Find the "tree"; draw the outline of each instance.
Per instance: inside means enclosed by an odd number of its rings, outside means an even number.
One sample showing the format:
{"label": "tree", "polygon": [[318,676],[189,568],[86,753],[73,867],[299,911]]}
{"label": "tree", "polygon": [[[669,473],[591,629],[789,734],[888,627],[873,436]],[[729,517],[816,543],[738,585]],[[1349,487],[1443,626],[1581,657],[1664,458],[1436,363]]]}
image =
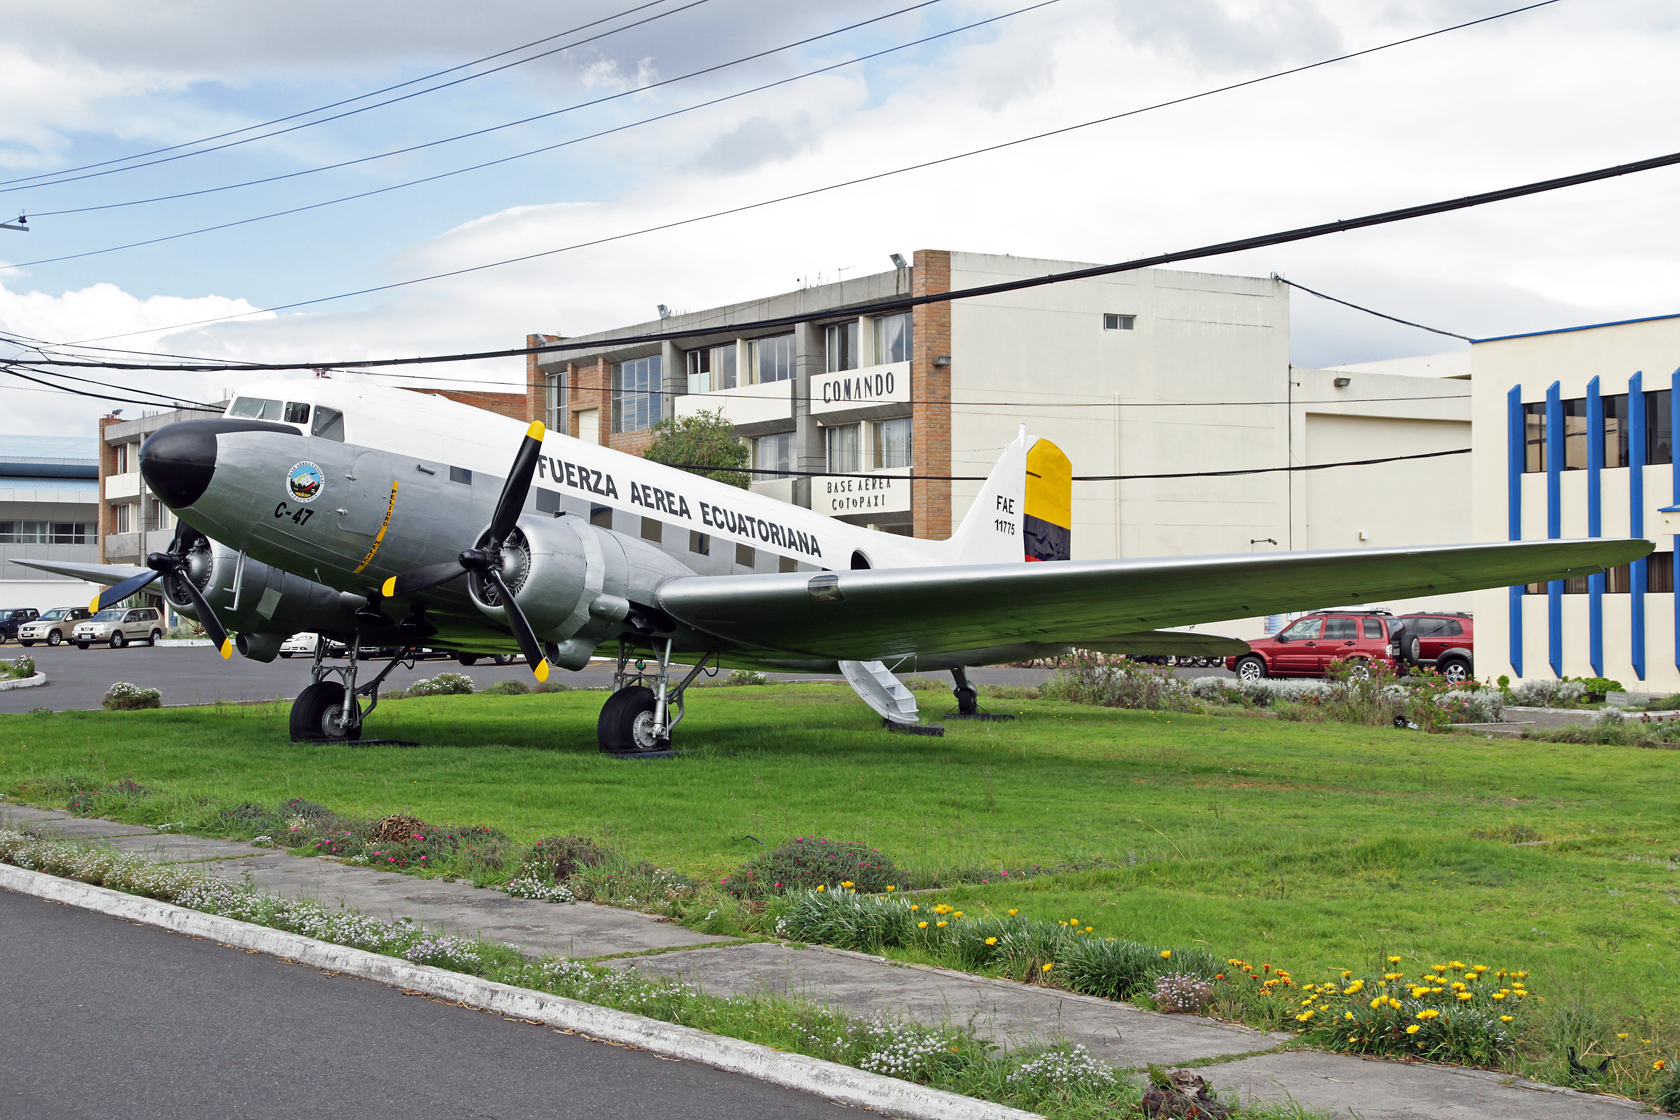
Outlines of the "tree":
{"label": "tree", "polygon": [[703,411],[690,416],[664,419],[653,426],[654,437],[643,456],[650,460],[684,467],[694,473],[720,482],[745,488],[749,487],[752,475],[739,471],[696,469],[701,468],[747,467],[749,457],[748,447],[734,433],[733,427],[720,411],[710,412]]}

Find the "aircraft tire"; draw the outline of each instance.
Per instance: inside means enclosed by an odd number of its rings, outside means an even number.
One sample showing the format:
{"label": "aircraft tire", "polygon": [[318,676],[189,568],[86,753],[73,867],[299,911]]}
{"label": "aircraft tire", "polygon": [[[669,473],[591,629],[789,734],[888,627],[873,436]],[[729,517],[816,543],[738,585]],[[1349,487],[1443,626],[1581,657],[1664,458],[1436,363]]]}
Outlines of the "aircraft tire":
{"label": "aircraft tire", "polygon": [[349,730],[347,735],[337,736],[329,732],[330,720],[335,719],[344,702],[344,687],[338,681],[320,681],[305,688],[294,701],[290,715],[289,728],[292,741],[337,741],[361,739],[362,729],[359,725]]}
{"label": "aircraft tire", "polygon": [[653,739],[647,729],[658,700],[653,690],[645,686],[634,685],[619,690],[609,697],[602,709],[598,722],[598,744],[604,753],[615,755],[629,755],[668,750],[670,746],[669,736]]}

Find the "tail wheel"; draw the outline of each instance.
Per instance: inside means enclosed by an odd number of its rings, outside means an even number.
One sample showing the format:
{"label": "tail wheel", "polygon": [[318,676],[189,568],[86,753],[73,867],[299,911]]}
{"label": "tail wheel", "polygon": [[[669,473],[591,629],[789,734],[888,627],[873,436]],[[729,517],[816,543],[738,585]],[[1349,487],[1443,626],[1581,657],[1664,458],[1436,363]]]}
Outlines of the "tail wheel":
{"label": "tail wheel", "polygon": [[614,693],[603,706],[598,722],[598,742],[602,752],[618,755],[663,751],[670,749],[669,735],[656,736],[653,727],[657,698],[652,689],[640,685],[623,688]]}
{"label": "tail wheel", "polygon": [[1235,667],[1235,672],[1238,678],[1244,681],[1255,681],[1269,676],[1263,658],[1256,655],[1250,655],[1239,659]]}
{"label": "tail wheel", "polygon": [[290,736],[293,741],[340,741],[360,739],[362,734],[361,724],[348,728],[344,726],[346,713],[344,687],[338,681],[320,681],[304,689],[294,701],[290,715]]}

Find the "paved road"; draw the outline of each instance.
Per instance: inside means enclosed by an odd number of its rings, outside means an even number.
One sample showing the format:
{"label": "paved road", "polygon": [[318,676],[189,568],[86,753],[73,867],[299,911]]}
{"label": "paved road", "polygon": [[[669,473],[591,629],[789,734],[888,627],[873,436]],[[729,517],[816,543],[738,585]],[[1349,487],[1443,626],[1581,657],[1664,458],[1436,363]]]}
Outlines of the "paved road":
{"label": "paved road", "polygon": [[[45,687],[0,691],[0,713],[26,712],[42,706],[56,711],[100,708],[104,694],[114,682],[124,681],[161,690],[165,706],[294,698],[310,681],[311,658],[279,659],[266,665],[236,656],[225,662],[211,647],[151,647],[137,644],[117,651],[98,645],[83,651],[72,645],[21,647],[9,641],[0,648],[0,657],[32,656],[49,681]],[[394,670],[381,690],[406,688],[416,680],[447,671],[462,672],[471,677],[480,690],[501,679],[532,680],[522,663],[499,667],[482,661],[469,668],[450,660],[428,660]],[[1049,678],[1049,671],[999,668],[974,670],[971,678],[980,683],[1035,685]],[[554,671],[552,679],[574,688],[610,688],[612,665],[599,661],[581,672]],[[780,674],[779,680],[841,680],[837,677]],[[368,672],[377,673],[384,663],[376,662]],[[1187,676],[1212,670],[1188,670]],[[932,709],[943,700],[923,705]],[[928,674],[947,680],[945,674]]]}
{"label": "paved road", "polygon": [[9,892],[0,892],[0,987],[7,994],[0,1024],[0,1115],[12,1120],[235,1118],[401,1120],[421,1118],[618,1118],[646,1111],[698,1120],[839,1118],[838,1107],[817,1098],[687,1062],[679,1062],[401,993],[396,990]]}

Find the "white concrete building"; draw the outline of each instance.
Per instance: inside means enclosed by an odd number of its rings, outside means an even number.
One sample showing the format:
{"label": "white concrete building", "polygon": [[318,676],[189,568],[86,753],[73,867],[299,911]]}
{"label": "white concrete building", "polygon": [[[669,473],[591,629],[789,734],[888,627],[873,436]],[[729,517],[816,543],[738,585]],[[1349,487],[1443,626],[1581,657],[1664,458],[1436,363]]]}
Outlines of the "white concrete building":
{"label": "white concrete building", "polygon": [[98,442],[92,438],[34,435],[0,435],[0,608],[33,607],[40,610],[85,604],[99,588],[90,584],[11,563],[12,558],[90,563],[98,562]]}
{"label": "white concrete building", "polygon": [[1652,557],[1604,576],[1475,593],[1478,675],[1540,678],[1607,675],[1638,691],[1680,692],[1680,600],[1675,594],[1680,535],[1680,463],[1673,450],[1680,390],[1680,315],[1481,340],[1472,345],[1474,384],[1473,526],[1476,540],[1643,536],[1657,545]]}

